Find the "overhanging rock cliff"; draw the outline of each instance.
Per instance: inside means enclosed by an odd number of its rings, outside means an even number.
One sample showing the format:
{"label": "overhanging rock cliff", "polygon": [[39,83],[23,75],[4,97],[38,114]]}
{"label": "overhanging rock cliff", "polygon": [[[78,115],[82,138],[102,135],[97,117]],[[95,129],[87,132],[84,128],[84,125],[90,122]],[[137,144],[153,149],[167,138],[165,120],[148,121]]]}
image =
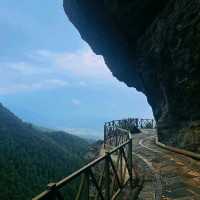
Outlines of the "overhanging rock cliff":
{"label": "overhanging rock cliff", "polygon": [[159,140],[163,143],[198,152],[200,152],[200,0],[89,0],[64,0],[64,7],[65,11],[72,23],[76,26],[84,40],[88,42],[96,54],[103,55],[106,63],[112,72],[119,80],[124,82],[130,87],[134,87],[146,95],[149,103],[152,107],[156,121],[157,119]]}

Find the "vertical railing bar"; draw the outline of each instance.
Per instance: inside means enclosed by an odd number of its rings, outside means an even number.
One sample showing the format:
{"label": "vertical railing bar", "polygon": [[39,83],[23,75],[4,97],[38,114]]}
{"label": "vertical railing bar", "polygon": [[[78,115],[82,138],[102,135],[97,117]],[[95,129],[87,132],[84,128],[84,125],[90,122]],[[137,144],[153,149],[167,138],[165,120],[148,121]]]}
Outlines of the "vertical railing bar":
{"label": "vertical railing bar", "polygon": [[106,144],[106,139],[107,131],[106,122],[104,125],[104,149]]}
{"label": "vertical railing bar", "polygon": [[75,198],[75,200],[79,200],[81,195],[82,191],[85,181],[85,174],[82,174],[80,186],[79,184],[79,188],[77,194]]}
{"label": "vertical railing bar", "polygon": [[116,177],[114,176],[113,176],[110,187],[111,197],[112,197],[115,185],[115,181]]}
{"label": "vertical railing bar", "polygon": [[123,165],[123,170],[122,168],[123,173],[122,180],[122,186],[124,186],[124,183],[126,179],[125,180],[126,176],[125,178],[126,174],[127,170],[128,172],[126,165]]}
{"label": "vertical railing bar", "polygon": [[[102,189],[103,181],[105,171],[105,167],[104,165],[104,170],[102,172],[100,176],[99,182],[99,186],[101,190]],[[99,194],[97,191],[95,198],[95,200],[98,200]]]}
{"label": "vertical railing bar", "polygon": [[98,184],[91,169],[89,169],[89,171],[92,181],[94,184],[102,200],[105,200],[102,193],[101,189]]}
{"label": "vertical railing bar", "polygon": [[109,152],[106,152],[105,163],[105,198],[106,200],[110,200],[110,173],[109,158]]}
{"label": "vertical railing bar", "polygon": [[118,184],[118,185],[121,189],[121,184],[117,173],[116,169],[110,156],[109,155],[109,159],[113,170],[117,180]]}
{"label": "vertical railing bar", "polygon": [[130,175],[129,173],[130,177],[130,187],[133,188],[133,171],[132,173],[133,167],[133,154],[132,153],[133,149],[132,144],[133,146],[132,139],[131,137],[129,144],[128,145],[128,155],[130,170]]}
{"label": "vertical railing bar", "polygon": [[60,191],[56,191],[56,195],[58,199],[59,200],[64,200],[64,198],[61,194]]}
{"label": "vertical railing bar", "polygon": [[[119,165],[120,157],[118,153],[117,157],[116,166],[116,170],[118,174]],[[114,189],[115,183],[115,178],[116,178],[114,175],[114,181],[111,185],[111,191],[115,190]],[[118,152],[119,152],[119,151],[118,150]],[[119,175],[118,176],[119,178]]]}
{"label": "vertical railing bar", "polygon": [[86,197],[86,200],[89,200],[90,198],[90,178],[88,170],[85,172],[85,185],[86,189],[85,193]]}
{"label": "vertical railing bar", "polygon": [[125,163],[130,177],[131,172],[130,174],[130,172],[132,169],[131,170],[127,160],[125,153],[123,148],[121,148],[123,159],[124,157]]}
{"label": "vertical railing bar", "polygon": [[47,188],[50,192],[49,196],[49,200],[56,200],[57,194],[56,183],[49,183],[47,186]]}
{"label": "vertical railing bar", "polygon": [[122,172],[122,167],[123,165],[122,160],[122,156],[121,147],[119,150],[120,159],[120,163],[119,166],[120,164],[119,168],[120,180],[122,183],[122,175],[123,177]]}

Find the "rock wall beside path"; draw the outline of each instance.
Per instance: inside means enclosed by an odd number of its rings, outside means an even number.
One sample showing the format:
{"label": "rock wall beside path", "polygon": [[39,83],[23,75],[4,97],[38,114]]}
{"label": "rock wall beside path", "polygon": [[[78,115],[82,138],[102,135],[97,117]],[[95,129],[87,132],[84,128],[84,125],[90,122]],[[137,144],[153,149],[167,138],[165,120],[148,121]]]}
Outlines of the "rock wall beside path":
{"label": "rock wall beside path", "polygon": [[69,18],[79,31],[83,39],[88,42],[96,54],[103,55],[106,63],[115,77],[124,82],[130,87],[134,87],[145,94],[152,108],[158,127],[158,139],[163,143],[182,148],[196,152],[200,152],[200,49],[200,0],[101,0],[64,0],[64,9]]}

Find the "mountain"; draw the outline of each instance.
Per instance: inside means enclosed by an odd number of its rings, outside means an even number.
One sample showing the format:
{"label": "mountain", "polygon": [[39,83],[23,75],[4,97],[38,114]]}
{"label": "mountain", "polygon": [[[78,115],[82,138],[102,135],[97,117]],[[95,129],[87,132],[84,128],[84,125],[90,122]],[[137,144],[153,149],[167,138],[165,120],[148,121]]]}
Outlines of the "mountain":
{"label": "mountain", "polygon": [[103,130],[99,129],[95,129],[83,128],[65,128],[64,130],[67,132],[73,133],[72,134],[80,137],[85,139],[90,142],[94,142],[98,140],[103,139]]}
{"label": "mountain", "polygon": [[0,186],[1,190],[0,195],[0,199],[5,200],[25,200],[30,199],[45,189],[47,183],[57,181],[66,176],[73,171],[83,165],[84,161],[84,156],[88,150],[88,144],[85,140],[61,131],[48,131],[48,129],[41,129],[36,127],[31,124],[26,123],[21,120],[12,113],[1,104],[0,105],[0,178]]}

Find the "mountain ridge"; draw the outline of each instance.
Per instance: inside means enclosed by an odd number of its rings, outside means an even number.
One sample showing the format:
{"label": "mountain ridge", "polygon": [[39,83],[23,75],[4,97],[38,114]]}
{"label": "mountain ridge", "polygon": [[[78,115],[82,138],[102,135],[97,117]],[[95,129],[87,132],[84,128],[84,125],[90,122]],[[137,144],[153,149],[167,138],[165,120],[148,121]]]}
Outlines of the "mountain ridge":
{"label": "mountain ridge", "polygon": [[[30,199],[44,189],[49,182],[54,182],[65,177],[70,173],[79,168],[79,167],[85,163],[84,156],[88,150],[88,144],[85,140],[62,131],[41,131],[34,127],[32,124],[26,123],[20,119],[1,104],[0,105],[0,174],[1,178],[0,183],[2,190],[0,194],[0,199],[9,200],[24,200]],[[67,192],[72,192],[73,188]]]}

